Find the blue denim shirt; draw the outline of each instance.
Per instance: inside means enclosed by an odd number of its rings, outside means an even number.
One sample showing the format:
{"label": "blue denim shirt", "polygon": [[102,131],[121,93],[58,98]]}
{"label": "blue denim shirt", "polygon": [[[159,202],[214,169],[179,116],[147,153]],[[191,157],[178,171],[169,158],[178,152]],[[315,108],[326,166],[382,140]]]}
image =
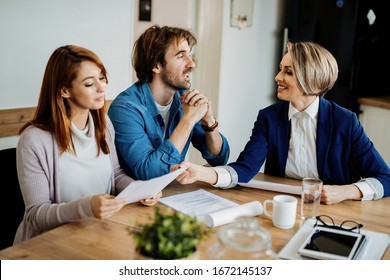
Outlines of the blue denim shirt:
{"label": "blue denim shirt", "polygon": [[179,96],[183,91],[176,91],[170,110],[167,132],[164,140],[164,122],[158,110],[148,84],[137,82],[117,96],[109,108],[108,114],[115,128],[115,141],[120,161],[123,168],[128,175],[135,179],[146,180],[166,174],[170,172],[170,167],[185,160],[190,143],[201,152],[203,158],[212,166],[221,165],[225,165],[229,159],[230,149],[227,139],[221,134],[223,142],[222,148],[220,154],[216,156],[208,152],[206,144],[205,134],[199,122],[195,125],[181,154],[169,139],[170,136],[182,117],[183,113]]}

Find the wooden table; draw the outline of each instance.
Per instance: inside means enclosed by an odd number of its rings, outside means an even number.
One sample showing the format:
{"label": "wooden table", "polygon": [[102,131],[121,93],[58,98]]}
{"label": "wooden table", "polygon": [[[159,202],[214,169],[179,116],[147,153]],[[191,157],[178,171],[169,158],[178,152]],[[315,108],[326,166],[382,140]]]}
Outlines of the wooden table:
{"label": "wooden table", "polygon": [[[51,259],[62,260],[80,260],[93,259],[102,260],[115,259],[115,260],[136,258],[134,243],[126,228],[134,225],[138,222],[145,222],[154,212],[154,208],[144,206],[138,203],[134,203],[126,206],[108,220],[87,219],[77,222],[64,225],[26,241],[0,251],[0,259],[32,259],[47,260]],[[349,218],[363,224],[365,229],[390,234],[390,197],[375,201],[347,201],[334,205],[320,205],[320,214],[325,214],[331,216],[337,224]],[[174,182],[162,191],[164,196],[182,192],[192,191],[201,188],[241,204],[255,200],[262,202],[270,198],[279,193],[249,188],[238,188],[227,190],[217,189],[207,184],[199,183],[184,186]],[[297,221],[293,229],[283,230],[272,226],[272,221],[261,215],[257,217],[260,224],[272,234],[272,246],[275,252],[279,252],[292,237],[302,224],[297,210]],[[206,249],[217,241],[217,232],[219,228],[215,228],[215,233],[200,243],[199,250],[201,259],[207,259]],[[259,173],[255,179],[292,185],[300,185],[299,181],[283,178],[272,177]],[[384,254],[383,259],[390,259],[390,248]],[[300,209],[300,197],[298,197],[298,209]]]}

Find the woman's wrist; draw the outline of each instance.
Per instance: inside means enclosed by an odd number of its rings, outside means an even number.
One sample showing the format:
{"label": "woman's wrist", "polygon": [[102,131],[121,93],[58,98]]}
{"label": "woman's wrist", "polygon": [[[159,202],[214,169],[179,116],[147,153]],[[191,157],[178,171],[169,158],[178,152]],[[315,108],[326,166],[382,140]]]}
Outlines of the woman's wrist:
{"label": "woman's wrist", "polygon": [[348,186],[347,189],[348,194],[347,195],[348,199],[356,200],[360,200],[363,196],[363,194],[361,190],[354,184],[352,184]]}
{"label": "woman's wrist", "polygon": [[211,167],[202,167],[201,177],[204,178],[201,180],[212,185],[216,184],[218,179],[218,176],[216,171]]}

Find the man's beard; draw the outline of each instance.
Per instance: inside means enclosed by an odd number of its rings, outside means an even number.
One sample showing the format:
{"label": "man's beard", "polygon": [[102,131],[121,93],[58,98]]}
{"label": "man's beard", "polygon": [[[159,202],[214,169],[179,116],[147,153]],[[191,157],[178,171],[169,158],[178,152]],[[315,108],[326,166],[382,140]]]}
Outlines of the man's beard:
{"label": "man's beard", "polygon": [[181,81],[177,78],[170,71],[163,68],[162,76],[162,80],[165,85],[171,88],[176,91],[178,90],[189,89],[191,86],[191,82]]}

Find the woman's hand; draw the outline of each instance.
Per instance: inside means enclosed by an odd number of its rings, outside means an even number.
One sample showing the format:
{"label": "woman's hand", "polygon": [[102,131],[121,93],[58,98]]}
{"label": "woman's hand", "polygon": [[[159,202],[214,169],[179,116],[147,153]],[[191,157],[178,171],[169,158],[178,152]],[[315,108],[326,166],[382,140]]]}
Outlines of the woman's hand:
{"label": "woman's hand", "polygon": [[345,200],[354,200],[362,198],[362,194],[360,190],[356,185],[352,184],[350,185],[324,185],[322,189],[321,200],[322,203],[327,205],[334,204],[341,202]]}
{"label": "woman's hand", "polygon": [[94,195],[91,200],[91,205],[92,211],[95,217],[99,219],[106,219],[110,217],[117,212],[126,204],[127,200],[126,198],[116,200],[114,196],[107,194],[101,194],[97,195]]}
{"label": "woman's hand", "polygon": [[147,199],[143,199],[140,201],[143,205],[148,206],[152,206],[156,204],[161,197],[162,196],[162,192],[160,191],[158,194],[151,198]]}
{"label": "woman's hand", "polygon": [[217,174],[213,168],[199,165],[189,162],[182,162],[181,164],[173,166],[171,169],[171,171],[177,170],[179,168],[183,168],[187,169],[176,178],[176,179],[179,183],[184,184],[188,184],[193,183],[197,181],[200,181],[205,182],[211,184],[215,184],[217,181]]}

